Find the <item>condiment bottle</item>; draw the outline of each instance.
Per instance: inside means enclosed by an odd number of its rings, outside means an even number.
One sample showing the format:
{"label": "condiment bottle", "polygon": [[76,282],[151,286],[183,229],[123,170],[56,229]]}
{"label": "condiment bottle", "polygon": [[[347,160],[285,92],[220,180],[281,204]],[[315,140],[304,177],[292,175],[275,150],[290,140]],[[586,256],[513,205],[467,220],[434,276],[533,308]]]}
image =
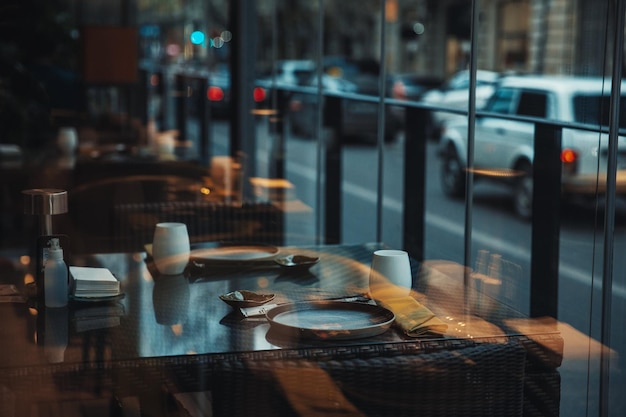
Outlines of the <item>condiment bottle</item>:
{"label": "condiment bottle", "polygon": [[46,307],[62,307],[66,306],[68,301],[69,283],[68,268],[63,258],[63,249],[60,247],[59,238],[52,238],[49,242],[49,247],[47,251],[47,258],[45,262],[44,273],[44,280],[45,302]]}

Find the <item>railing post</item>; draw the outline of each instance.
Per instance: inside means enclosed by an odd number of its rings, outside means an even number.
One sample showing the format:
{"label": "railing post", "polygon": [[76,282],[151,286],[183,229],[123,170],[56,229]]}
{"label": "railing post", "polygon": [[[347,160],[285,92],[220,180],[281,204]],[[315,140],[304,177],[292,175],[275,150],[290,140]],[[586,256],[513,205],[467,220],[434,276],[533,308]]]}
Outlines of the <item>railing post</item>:
{"label": "railing post", "polygon": [[342,195],[341,191],[342,177],[342,168],[341,157],[343,134],[341,125],[343,104],[341,97],[331,96],[325,96],[324,101],[323,114],[324,126],[332,128],[332,136],[325,148],[325,194],[324,205],[325,209],[324,218],[324,243],[330,244],[341,243],[341,236],[342,224],[341,220],[342,212]]}
{"label": "railing post", "polygon": [[211,119],[211,115],[209,106],[209,102],[206,94],[208,89],[209,84],[206,77],[202,77],[198,79],[198,92],[196,96],[200,129],[199,136],[199,150],[201,162],[205,166],[209,166],[211,159],[211,146],[212,140],[209,127]]}
{"label": "railing post", "polygon": [[[229,2],[229,11],[231,31],[235,36],[230,44],[231,50],[230,54],[231,88],[231,100],[229,125],[230,129],[230,156],[237,157],[243,156],[241,160],[244,178],[247,178],[258,175],[256,160],[256,122],[251,111],[254,107],[252,92],[254,87],[254,57],[256,57],[256,2],[252,0],[234,0]],[[242,184],[242,194],[244,199],[253,198],[254,194],[250,183],[246,180]]]}
{"label": "railing post", "polygon": [[266,117],[270,118],[270,131],[273,135],[272,150],[272,176],[276,178],[286,178],[285,170],[286,156],[286,141],[288,136],[289,128],[288,118],[289,116],[289,101],[292,93],[282,88],[276,88],[275,94],[276,102],[274,105],[277,111],[275,116],[269,115]]}
{"label": "railing post", "polygon": [[188,89],[189,87],[186,76],[178,73],[175,77],[176,105],[176,128],[179,131],[180,137],[185,138],[187,137],[186,119],[188,111]]}
{"label": "railing post", "polygon": [[561,163],[560,159],[562,128],[542,122],[535,125],[534,144],[535,154],[533,164],[533,184],[531,269],[530,286],[530,317],[537,317],[549,316],[556,319],[558,311],[559,246],[560,232]]}
{"label": "railing post", "polygon": [[425,185],[426,169],[426,145],[428,140],[426,127],[430,111],[422,108],[406,107],[405,111],[404,178],[404,207],[403,218],[404,226],[403,247],[410,253],[411,257],[419,261],[424,260],[424,235],[425,213],[425,197],[426,189]]}
{"label": "railing post", "polygon": [[154,117],[159,129],[165,130],[168,125],[168,116],[171,110],[171,99],[169,96],[175,88],[172,88],[168,79],[166,70],[160,69],[153,74],[156,78],[156,85],[154,91],[151,91],[151,98],[155,93],[160,99],[160,105]]}

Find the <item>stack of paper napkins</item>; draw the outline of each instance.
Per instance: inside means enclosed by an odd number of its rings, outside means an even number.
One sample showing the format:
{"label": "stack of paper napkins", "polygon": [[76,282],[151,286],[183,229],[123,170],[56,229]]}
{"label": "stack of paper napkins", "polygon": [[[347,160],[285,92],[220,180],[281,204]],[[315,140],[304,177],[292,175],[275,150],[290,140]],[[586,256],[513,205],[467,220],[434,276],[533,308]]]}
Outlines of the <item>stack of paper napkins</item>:
{"label": "stack of paper napkins", "polygon": [[112,297],[120,294],[120,283],[111,272],[108,268],[87,267],[69,266],[70,272],[73,279],[73,293],[75,297],[85,298],[90,297]]}

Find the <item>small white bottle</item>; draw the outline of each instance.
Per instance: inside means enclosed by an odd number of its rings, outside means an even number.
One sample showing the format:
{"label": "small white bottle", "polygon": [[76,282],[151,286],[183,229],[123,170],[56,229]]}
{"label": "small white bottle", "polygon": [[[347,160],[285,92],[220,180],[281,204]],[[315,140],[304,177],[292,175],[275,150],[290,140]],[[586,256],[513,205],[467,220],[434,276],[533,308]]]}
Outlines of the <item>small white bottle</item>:
{"label": "small white bottle", "polygon": [[45,302],[46,307],[63,307],[67,305],[68,301],[69,286],[68,279],[68,268],[63,258],[63,249],[60,247],[59,238],[52,238],[49,243],[44,270],[44,280]]}

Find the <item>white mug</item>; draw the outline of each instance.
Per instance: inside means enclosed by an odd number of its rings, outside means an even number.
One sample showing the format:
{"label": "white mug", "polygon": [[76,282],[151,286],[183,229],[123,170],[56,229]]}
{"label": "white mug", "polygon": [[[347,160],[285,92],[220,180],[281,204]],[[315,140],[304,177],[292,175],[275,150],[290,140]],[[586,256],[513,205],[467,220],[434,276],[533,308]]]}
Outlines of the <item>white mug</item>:
{"label": "white mug", "polygon": [[408,253],[401,250],[379,250],[374,252],[371,267],[369,279],[370,291],[370,295],[375,299],[382,299],[390,297],[400,297],[409,295],[412,285],[412,273]]}
{"label": "white mug", "polygon": [[182,274],[189,260],[190,254],[190,242],[187,227],[184,223],[168,222],[163,223],[158,223],[155,227],[152,249],[152,254],[156,267],[161,274],[168,275]]}

